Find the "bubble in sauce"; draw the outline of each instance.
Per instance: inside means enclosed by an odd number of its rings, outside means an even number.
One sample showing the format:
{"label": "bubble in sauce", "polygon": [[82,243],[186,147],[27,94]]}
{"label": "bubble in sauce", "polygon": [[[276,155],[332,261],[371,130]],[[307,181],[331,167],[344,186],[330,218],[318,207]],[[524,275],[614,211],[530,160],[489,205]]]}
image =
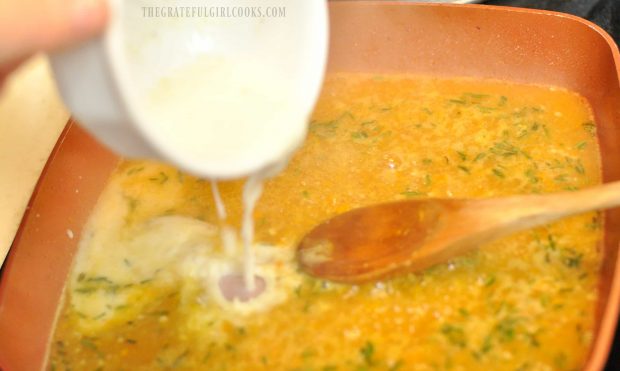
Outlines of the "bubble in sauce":
{"label": "bubble in sauce", "polygon": [[247,302],[261,295],[266,290],[266,281],[262,277],[255,275],[254,283],[254,287],[250,289],[246,284],[243,274],[228,274],[220,277],[218,284],[222,294],[226,300],[231,301],[237,300],[241,302]]}

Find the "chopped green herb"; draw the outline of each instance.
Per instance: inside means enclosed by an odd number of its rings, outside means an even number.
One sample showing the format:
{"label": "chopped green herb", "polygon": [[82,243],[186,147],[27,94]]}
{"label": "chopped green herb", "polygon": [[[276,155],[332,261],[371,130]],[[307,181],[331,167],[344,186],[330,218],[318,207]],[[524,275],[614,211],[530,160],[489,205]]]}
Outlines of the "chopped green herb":
{"label": "chopped green herb", "polygon": [[478,110],[483,113],[489,113],[497,110],[495,109],[497,108],[483,106],[481,105],[477,105]]}
{"label": "chopped green herb", "polygon": [[583,254],[576,251],[572,249],[566,248],[563,251],[562,257],[562,261],[566,267],[571,268],[577,268],[581,265],[582,257],[583,259]]}
{"label": "chopped green herb", "polygon": [[373,359],[375,351],[374,345],[371,341],[367,341],[364,346],[360,349],[360,353],[362,356],[364,360],[367,365],[372,365],[374,360]]}
{"label": "chopped green herb", "polygon": [[494,276],[490,276],[485,279],[484,286],[487,287],[491,286],[492,285],[496,282],[496,277]]}
{"label": "chopped green herb", "polygon": [[97,289],[93,287],[82,287],[74,290],[75,293],[82,294],[90,294],[96,291],[97,291]]}
{"label": "chopped green herb", "polygon": [[352,132],[351,137],[354,139],[363,139],[368,138],[368,134],[364,131],[363,131]]}
{"label": "chopped green herb", "polygon": [[467,155],[464,153],[460,151],[456,151],[456,152],[459,156],[461,160],[462,161],[466,161],[467,159]]}
{"label": "chopped green herb", "polygon": [[554,362],[555,366],[559,369],[564,369],[566,368],[567,358],[566,354],[563,352],[559,352],[554,358]]}
{"label": "chopped green herb", "polygon": [[531,107],[532,111],[536,113],[541,113],[546,111],[541,107]]}
{"label": "chopped green herb", "polygon": [[302,196],[307,199],[310,198],[310,193],[306,190],[305,189],[302,193]]}
{"label": "chopped green herb", "polygon": [[536,176],[535,171],[534,169],[528,169],[525,173],[526,177],[529,179],[530,183],[535,184],[539,182],[539,178]]}
{"label": "chopped green herb", "polygon": [[352,120],[356,118],[354,116],[350,111],[346,111],[337,119],[340,120],[346,118],[352,119]]}
{"label": "chopped green herb", "polygon": [[526,336],[528,339],[531,346],[536,348],[540,347],[540,343],[537,337],[536,333],[527,333]]}
{"label": "chopped green herb", "polygon": [[83,313],[81,312],[76,312],[76,313],[78,316],[79,317],[83,319],[85,319],[90,318]]}
{"label": "chopped green herb", "polygon": [[586,225],[587,228],[591,230],[597,230],[601,228],[601,221],[598,214],[592,218],[591,222]]}
{"label": "chopped green herb", "polygon": [[596,136],[596,127],[595,123],[590,121],[582,124],[583,129],[587,132],[592,136]]}
{"label": "chopped green herb", "polygon": [[505,179],[505,174],[500,170],[496,168],[495,167],[492,171],[494,175],[498,177],[503,179],[504,177]]}
{"label": "chopped green herb", "polygon": [[421,196],[423,196],[425,194],[417,191],[415,191],[408,190],[403,192],[400,194],[408,198],[416,197]]}
{"label": "chopped green herb", "polygon": [[528,135],[530,133],[526,130],[524,130],[516,136],[518,137],[516,138],[521,139]]}
{"label": "chopped green herb", "polygon": [[133,175],[141,172],[145,169],[144,168],[143,166],[139,167],[136,167],[132,168],[127,171],[127,175]]}
{"label": "chopped green herb", "polygon": [[90,277],[85,280],[87,282],[93,282],[98,283],[96,282],[102,283],[106,283],[110,284],[114,283],[107,278],[108,277],[100,276],[96,276],[94,277]]}
{"label": "chopped green herb", "polygon": [[582,175],[585,174],[585,168],[581,162],[582,161],[578,161],[576,165],[575,164],[575,169],[577,173],[582,174]]}
{"label": "chopped green herb", "polygon": [[468,174],[470,174],[470,170],[469,168],[465,166],[459,165],[458,168]]}
{"label": "chopped green herb", "polygon": [[521,152],[518,147],[515,146],[506,141],[502,141],[504,142],[499,142],[494,145],[490,150],[493,154],[504,157],[515,156],[519,154]]}
{"label": "chopped green herb", "polygon": [[316,356],[317,354],[316,350],[309,348],[310,349],[305,349],[301,354],[301,358],[306,359],[311,358]]}
{"label": "chopped green herb", "polygon": [[94,317],[93,316],[93,320],[98,320],[106,316],[107,313],[105,312],[103,312],[98,315]]}
{"label": "chopped green herb", "polygon": [[171,369],[172,367],[173,369],[178,367],[182,364],[189,353],[189,350],[185,350],[183,353],[176,357],[176,358],[171,365]]}
{"label": "chopped green herb", "polygon": [[97,346],[94,342],[94,339],[87,338],[83,338],[80,340],[80,344],[85,348],[89,349],[94,352],[99,356],[102,357],[103,355],[100,351]]}
{"label": "chopped green herb", "polygon": [[579,143],[576,146],[577,149],[582,150],[587,147],[587,142],[583,141]]}
{"label": "chopped green herb", "polygon": [[497,323],[494,329],[499,334],[500,341],[505,342],[509,342],[515,339],[516,331],[517,319],[511,317],[507,317]]}
{"label": "chopped green herb", "polygon": [[488,352],[492,349],[492,337],[491,335],[487,335],[484,339],[480,349],[480,351],[483,355],[484,354]]}
{"label": "chopped green herb", "polygon": [[547,237],[548,243],[548,248],[551,250],[556,250],[557,246],[557,244],[553,235],[549,234]]}
{"label": "chopped green herb", "polygon": [[428,165],[432,164],[432,160],[427,158],[424,158],[422,161],[424,165]]}
{"label": "chopped green herb", "polygon": [[424,180],[424,185],[426,186],[430,186],[432,183],[432,179],[430,174],[426,174]]}
{"label": "chopped green herb", "polygon": [[310,301],[306,301],[302,309],[303,312],[305,313],[309,313],[312,306],[312,303]]}
{"label": "chopped green herb", "polygon": [[476,157],[475,157],[473,161],[476,162],[482,159],[486,156],[486,153],[484,152],[479,153]]}
{"label": "chopped green herb", "polygon": [[125,196],[125,198],[127,201],[128,209],[129,213],[130,213],[134,212],[137,208],[139,204],[139,203],[138,199],[129,196]]}
{"label": "chopped green herb", "polygon": [[150,181],[159,183],[160,184],[165,184],[169,179],[168,175],[164,172],[160,172],[157,177],[153,177],[149,178]]}
{"label": "chopped green herb", "polygon": [[489,95],[487,94],[481,93],[477,93],[467,92],[463,94],[464,97],[468,97],[475,100],[481,100],[489,97]]}
{"label": "chopped green herb", "polygon": [[464,348],[466,345],[466,338],[465,333],[463,329],[455,325],[449,324],[444,324],[441,328],[441,332],[448,340],[452,344],[459,347]]}
{"label": "chopped green herb", "polygon": [[339,126],[336,120],[325,122],[310,122],[310,133],[322,138],[333,137],[336,133]]}

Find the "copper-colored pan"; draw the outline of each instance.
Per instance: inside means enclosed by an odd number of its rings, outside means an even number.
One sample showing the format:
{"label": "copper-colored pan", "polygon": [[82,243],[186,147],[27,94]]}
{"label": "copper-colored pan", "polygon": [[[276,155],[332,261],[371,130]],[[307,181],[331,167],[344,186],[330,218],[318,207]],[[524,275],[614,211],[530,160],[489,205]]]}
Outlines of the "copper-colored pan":
{"label": "copper-colored pan", "polygon": [[[605,181],[620,180],[620,55],[612,39],[598,27],[577,17],[543,11],[469,5],[447,5],[386,2],[343,2],[331,3],[331,47],[329,71],[370,72],[402,72],[435,76],[465,76],[561,86],[577,92],[587,98],[594,109],[601,146]],[[75,124],[70,123],[55,150],[40,181],[10,253],[0,285],[0,367],[7,371],[36,370],[42,367],[56,310],[82,227],[106,181],[118,159],[101,147]],[[585,370],[599,370],[604,366],[615,329],[620,298],[620,274],[617,250],[620,237],[620,209],[606,212],[604,255],[595,336]]]}

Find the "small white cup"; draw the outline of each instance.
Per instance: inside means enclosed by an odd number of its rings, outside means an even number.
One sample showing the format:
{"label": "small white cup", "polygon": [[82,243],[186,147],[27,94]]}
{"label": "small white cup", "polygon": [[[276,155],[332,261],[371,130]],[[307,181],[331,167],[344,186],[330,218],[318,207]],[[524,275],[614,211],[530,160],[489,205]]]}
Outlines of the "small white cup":
{"label": "small white cup", "polygon": [[[328,29],[327,5],[325,0],[161,0],[139,1],[109,0],[110,23],[102,36],[77,48],[54,54],[50,59],[61,95],[76,119],[102,142],[121,155],[134,158],[151,158],[169,162],[199,176],[220,179],[239,177],[267,167],[299,145],[306,131],[307,121],[320,92],[327,57]],[[193,159],[171,147],[167,138],[152,128],[152,118],[144,101],[155,84],[172,72],[204,55],[215,55],[271,67],[295,89],[285,92],[299,109],[296,117],[291,119],[291,133],[284,136],[289,143],[282,143],[260,156],[254,156],[250,153],[241,155],[231,163]],[[243,109],[243,101],[239,101],[239,109]],[[215,140],[219,133],[212,133]]]}

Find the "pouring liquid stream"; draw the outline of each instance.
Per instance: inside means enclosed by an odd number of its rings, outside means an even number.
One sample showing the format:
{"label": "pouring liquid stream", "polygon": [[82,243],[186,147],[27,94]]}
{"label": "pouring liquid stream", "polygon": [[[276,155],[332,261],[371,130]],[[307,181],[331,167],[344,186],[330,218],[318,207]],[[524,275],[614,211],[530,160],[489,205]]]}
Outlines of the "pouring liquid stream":
{"label": "pouring liquid stream", "polygon": [[[231,175],[239,173],[249,174],[243,193],[243,210],[241,232],[243,256],[238,255],[236,231],[226,223],[227,213],[215,179],[211,181],[212,191],[221,227],[222,246],[227,257],[242,259],[244,290],[252,293],[256,290],[255,261],[253,247],[254,231],[253,212],[262,192],[264,179],[283,167],[290,155],[304,140],[306,128],[305,118],[300,117],[300,106],[295,104],[289,80],[282,77],[276,70],[237,60],[225,60],[215,57],[204,56],[197,59],[194,63],[179,69],[155,84],[148,99],[155,137],[167,138],[160,144],[169,157],[180,159],[190,172],[204,164],[222,174],[227,173]],[[266,162],[268,167],[245,169],[255,159],[258,164]]]}
{"label": "pouring liquid stream", "polygon": [[[241,230],[241,234],[243,245],[243,280],[245,288],[248,292],[253,292],[256,290],[255,267],[255,258],[252,246],[254,235],[254,229],[253,214],[256,204],[262,193],[263,187],[263,183],[262,178],[258,175],[253,175],[248,179],[244,188],[243,197],[243,212]],[[234,257],[237,250],[237,236],[233,228],[225,224],[227,216],[226,208],[221,196],[217,182],[212,179],[211,184],[214,201],[221,227],[221,235],[222,245],[227,256]]]}

